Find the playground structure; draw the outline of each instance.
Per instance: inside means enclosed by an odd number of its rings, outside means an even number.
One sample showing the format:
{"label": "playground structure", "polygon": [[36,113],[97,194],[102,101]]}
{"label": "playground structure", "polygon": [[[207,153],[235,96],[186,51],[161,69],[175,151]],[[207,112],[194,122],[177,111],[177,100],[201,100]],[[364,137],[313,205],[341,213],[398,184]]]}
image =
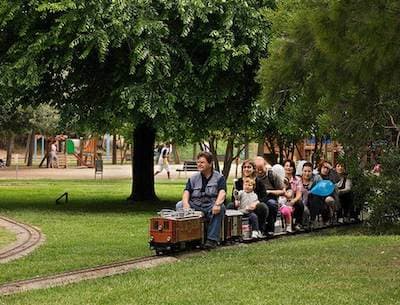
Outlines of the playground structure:
{"label": "playground structure", "polygon": [[101,159],[99,154],[97,152],[97,145],[98,141],[97,137],[93,137],[90,139],[85,140],[77,139],[67,139],[65,147],[65,155],[71,155],[75,157],[78,163],[78,166],[83,166],[91,168],[95,168],[95,163],[97,159]]}
{"label": "playground structure", "polygon": [[45,153],[39,165],[39,168],[43,166],[45,159],[46,161],[46,166],[49,167],[50,161],[49,159],[51,154],[51,147],[54,142],[57,148],[56,157],[56,166],[59,168],[68,168],[68,156],[72,156],[77,162],[77,166],[93,168],[95,167],[95,161],[100,158],[100,154],[98,154],[97,149],[97,145],[98,141],[97,137],[92,137],[89,139],[70,139],[66,136],[62,135],[58,135],[54,137],[48,137],[46,140],[46,148]]}

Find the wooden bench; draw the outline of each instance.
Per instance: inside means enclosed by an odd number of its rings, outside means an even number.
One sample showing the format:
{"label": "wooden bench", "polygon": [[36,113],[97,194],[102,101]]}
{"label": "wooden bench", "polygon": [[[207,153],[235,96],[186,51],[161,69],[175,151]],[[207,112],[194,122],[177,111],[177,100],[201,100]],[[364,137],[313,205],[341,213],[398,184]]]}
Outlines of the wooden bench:
{"label": "wooden bench", "polygon": [[184,161],[183,168],[181,169],[177,169],[175,170],[179,172],[179,175],[178,175],[180,178],[180,173],[183,172],[185,172],[186,177],[187,176],[187,172],[190,171],[198,171],[197,166],[197,162],[195,161]]}

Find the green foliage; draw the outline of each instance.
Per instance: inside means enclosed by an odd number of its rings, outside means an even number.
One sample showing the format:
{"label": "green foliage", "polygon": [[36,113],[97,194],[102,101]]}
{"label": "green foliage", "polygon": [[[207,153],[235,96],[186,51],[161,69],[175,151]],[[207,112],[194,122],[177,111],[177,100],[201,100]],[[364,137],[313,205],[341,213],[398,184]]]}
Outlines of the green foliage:
{"label": "green foliage", "polygon": [[[399,121],[398,99],[400,92],[397,81],[399,77],[398,44],[393,36],[400,23],[395,13],[399,10],[399,3],[395,1],[330,1],[293,1],[280,1],[277,10],[265,13],[272,19],[274,38],[271,44],[271,56],[263,64],[260,74],[260,80],[263,85],[263,100],[267,103],[276,104],[281,90],[288,91],[290,96],[304,101],[305,112],[311,112],[310,119],[317,123],[323,112],[325,117],[322,121],[335,128],[337,135],[342,143],[360,147],[384,135],[383,125],[388,124],[391,114],[395,122]],[[369,115],[373,112],[374,116]]]}
{"label": "green foliage", "polygon": [[400,223],[400,187],[399,189],[400,181],[400,149],[390,147],[383,150],[382,155],[379,159],[382,168],[382,172],[379,176],[371,175],[369,178],[369,184],[371,187],[372,192],[369,193],[368,200],[372,213],[370,219],[373,225],[380,225],[386,223]]}
{"label": "green foliage", "polygon": [[64,116],[72,118],[72,126],[78,124],[89,126],[100,131],[109,128],[118,127],[124,122],[133,120],[135,124],[151,119],[157,127],[170,128],[166,123],[168,118],[179,121],[189,113],[199,113],[206,119],[207,112],[218,103],[229,105],[229,99],[243,93],[244,87],[237,85],[244,79],[253,75],[244,73],[247,68],[257,69],[259,57],[266,53],[269,24],[260,13],[260,9],[271,6],[270,1],[138,1],[87,1],[78,3],[71,1],[44,1],[34,0],[27,4],[23,1],[3,2],[0,8],[0,16],[4,16],[0,29],[1,58],[0,83],[4,90],[16,90],[12,95],[31,103],[40,100],[50,100],[59,105]]}
{"label": "green foliage", "polygon": [[[359,0],[355,1],[341,0],[306,1],[290,0],[279,1],[276,10],[268,10],[264,13],[272,22],[273,39],[271,43],[269,58],[263,61],[259,76],[259,80],[263,87],[261,99],[269,107],[275,109],[283,109],[282,114],[294,104],[300,108],[299,113],[294,113],[294,118],[305,117],[305,130],[319,136],[327,134],[335,137],[344,147],[346,156],[358,163],[350,165],[350,172],[353,177],[359,202],[363,202],[369,196],[368,202],[373,202],[375,222],[397,204],[397,199],[387,192],[398,182],[394,174],[385,173],[376,181],[365,176],[360,168],[359,161],[369,153],[368,148],[373,143],[384,141],[394,147],[398,146],[400,111],[399,103],[400,91],[399,83],[400,69],[399,41],[394,38],[400,26],[398,15],[400,5],[398,1],[373,0]],[[384,156],[387,168],[396,168],[397,161],[390,156]],[[371,183],[376,191],[371,196],[370,189]],[[390,149],[386,154],[393,154]],[[394,191],[395,196],[399,195]]]}

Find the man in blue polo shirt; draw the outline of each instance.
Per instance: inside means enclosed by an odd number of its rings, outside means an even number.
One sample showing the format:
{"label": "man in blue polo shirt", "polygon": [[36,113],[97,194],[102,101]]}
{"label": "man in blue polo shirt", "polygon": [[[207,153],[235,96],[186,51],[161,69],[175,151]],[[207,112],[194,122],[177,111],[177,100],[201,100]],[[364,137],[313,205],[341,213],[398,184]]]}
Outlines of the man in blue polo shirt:
{"label": "man in blue polo shirt", "polygon": [[220,239],[220,231],[222,222],[224,218],[225,210],[224,203],[226,195],[226,182],[224,176],[213,170],[213,160],[212,155],[208,152],[200,152],[197,157],[197,167],[199,172],[193,175],[189,178],[182,196],[182,201],[178,202],[177,209],[182,208],[191,208],[203,212],[208,222],[207,235],[207,240],[205,244],[206,248],[211,249],[216,247]]}

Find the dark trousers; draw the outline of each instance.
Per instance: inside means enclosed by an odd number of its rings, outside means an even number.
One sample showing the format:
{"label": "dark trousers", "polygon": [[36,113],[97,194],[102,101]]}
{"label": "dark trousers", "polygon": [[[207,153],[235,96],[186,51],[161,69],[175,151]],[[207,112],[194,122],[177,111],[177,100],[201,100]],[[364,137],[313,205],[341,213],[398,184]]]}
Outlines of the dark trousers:
{"label": "dark trousers", "polygon": [[278,210],[278,205],[276,200],[274,199],[270,199],[266,202],[267,208],[268,206],[269,213],[267,217],[266,224],[266,231],[264,232],[274,232],[275,228],[275,224],[277,216]]}
{"label": "dark trousers", "polygon": [[293,213],[294,223],[295,225],[299,224],[302,225],[304,210],[305,209],[304,204],[300,201],[301,202],[297,202],[294,206],[294,210]]}
{"label": "dark trousers", "polygon": [[253,231],[258,231],[259,229],[259,221],[257,215],[255,213],[251,212],[252,213],[245,213],[245,216],[248,217],[249,221],[249,225],[250,224]]}
{"label": "dark trousers", "polygon": [[328,205],[325,202],[325,197],[318,196],[310,193],[309,196],[308,201],[308,205],[310,212],[310,219],[311,221],[315,221],[317,216],[320,215],[322,216],[322,220],[325,222],[329,220],[330,216],[329,209]]}
{"label": "dark trousers", "polygon": [[341,206],[341,207],[338,212],[338,217],[352,217],[354,214],[354,208],[352,194],[350,193],[345,193],[347,194],[339,195],[339,199]]}
{"label": "dark trousers", "polygon": [[[262,202],[259,202],[256,206],[255,210],[253,212],[255,215],[257,219],[257,229],[252,228],[254,229],[252,230],[261,230],[262,232],[266,232],[266,220],[268,216],[269,212],[268,208],[266,204]],[[227,205],[227,209],[235,209],[234,203],[230,203]],[[249,223],[252,224],[251,221],[254,221],[254,217],[253,220],[249,217]]]}

